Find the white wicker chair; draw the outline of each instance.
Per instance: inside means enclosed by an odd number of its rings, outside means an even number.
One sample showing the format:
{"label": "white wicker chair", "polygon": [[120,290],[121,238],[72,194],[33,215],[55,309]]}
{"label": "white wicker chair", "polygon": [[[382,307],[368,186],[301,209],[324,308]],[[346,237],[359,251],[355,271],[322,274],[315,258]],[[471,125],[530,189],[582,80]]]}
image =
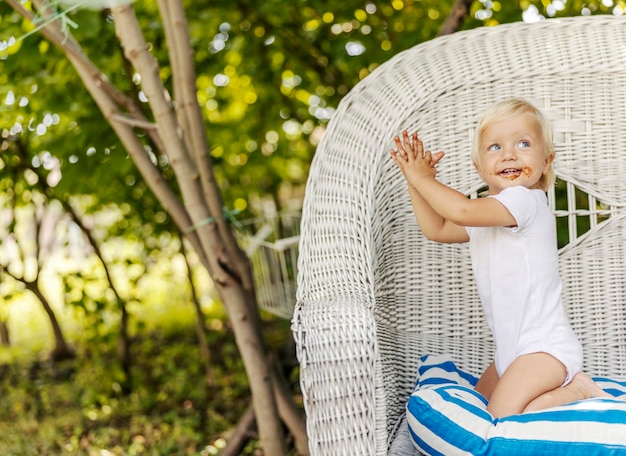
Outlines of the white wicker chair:
{"label": "white wicker chair", "polygon": [[548,20],[533,24],[518,23],[461,32],[418,45],[392,58],[360,83],[341,102],[316,153],[308,181],[301,226],[297,302],[293,320],[312,455],[378,455],[415,453],[396,438],[406,402],[414,383],[418,358],[425,353],[448,353],[468,371],[479,374],[492,358],[493,345],[475,289],[465,245],[442,245],[426,240],[420,233],[412,213],[404,180],[389,156],[393,136],[405,129],[418,132],[428,148],[447,151],[437,177],[473,197],[483,185],[470,164],[469,152],[473,130],[480,114],[494,101],[513,96],[528,98],[544,110],[554,122],[559,186],[548,195],[560,228],[567,233],[560,255],[566,307],[585,350],[585,369],[589,374],[625,378],[626,369],[626,17],[598,16]]}

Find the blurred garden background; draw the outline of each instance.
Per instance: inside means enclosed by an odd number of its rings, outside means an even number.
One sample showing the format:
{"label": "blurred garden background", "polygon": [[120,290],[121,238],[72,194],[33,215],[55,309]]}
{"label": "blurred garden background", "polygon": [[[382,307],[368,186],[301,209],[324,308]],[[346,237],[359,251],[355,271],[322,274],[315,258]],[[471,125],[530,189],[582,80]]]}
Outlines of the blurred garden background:
{"label": "blurred garden background", "polygon": [[[4,0],[0,5],[0,455],[275,455],[267,451],[255,422],[249,370],[241,351],[259,340],[248,341],[240,320],[257,322],[270,371],[276,371],[302,420],[304,416],[298,390],[298,368],[291,341],[289,309],[293,306],[298,224],[309,164],[339,101],[351,88],[395,54],[441,34],[517,21],[533,22],[561,16],[626,13],[625,0],[564,1],[342,0],[195,1],[136,0],[130,6],[102,0]],[[297,416],[289,418],[277,392],[284,454],[306,454]],[[196,176],[176,169],[181,158],[191,156],[191,171],[198,169],[205,193],[219,203],[200,216],[187,186]],[[164,112],[151,104],[158,91],[150,77],[162,84],[165,99],[180,118],[168,134]],[[248,314],[223,302],[238,279],[250,305]],[[130,40],[142,42],[155,64],[142,63],[129,47]],[[236,263],[224,226],[231,230],[245,260]],[[251,259],[254,291],[245,285],[246,258]],[[119,28],[120,22],[133,19],[143,38],[130,35],[132,22]],[[194,130],[191,118],[195,108],[202,116]],[[184,150],[180,157],[172,150],[178,143]],[[183,71],[188,57],[194,71]]]}

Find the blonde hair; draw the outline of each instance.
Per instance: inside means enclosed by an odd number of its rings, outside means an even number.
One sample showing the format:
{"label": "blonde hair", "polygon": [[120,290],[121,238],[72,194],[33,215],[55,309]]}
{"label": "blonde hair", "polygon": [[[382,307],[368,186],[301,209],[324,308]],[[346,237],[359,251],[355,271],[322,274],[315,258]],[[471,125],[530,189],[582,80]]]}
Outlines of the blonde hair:
{"label": "blonde hair", "polygon": [[[516,98],[513,98],[498,102],[489,107],[483,115],[477,125],[474,135],[471,153],[471,158],[474,163],[480,165],[479,155],[480,139],[485,129],[493,123],[504,120],[526,113],[533,115],[541,129],[544,143],[544,157],[554,156],[553,131],[550,120],[541,111],[528,101]],[[554,184],[556,177],[551,163],[547,171],[538,182],[539,188],[546,191]]]}

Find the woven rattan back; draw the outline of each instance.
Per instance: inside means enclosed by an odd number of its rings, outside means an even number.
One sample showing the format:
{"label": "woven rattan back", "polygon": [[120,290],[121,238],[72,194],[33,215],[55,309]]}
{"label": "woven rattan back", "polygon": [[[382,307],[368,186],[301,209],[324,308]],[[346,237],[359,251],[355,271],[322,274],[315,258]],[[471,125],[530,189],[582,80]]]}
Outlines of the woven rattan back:
{"label": "woven rattan back", "polygon": [[[349,323],[342,322],[337,341],[316,342],[316,328],[333,325],[330,321],[313,325],[315,319],[329,318],[337,312],[315,308],[314,302],[356,303],[371,312],[374,329],[371,342],[373,362],[371,390],[346,374],[330,381],[353,381],[367,403],[360,408],[372,407],[371,448],[360,454],[385,454],[413,384],[418,358],[427,353],[450,353],[464,368],[479,374],[492,359],[493,345],[475,289],[466,245],[442,245],[427,240],[420,232],[412,212],[404,179],[389,157],[393,136],[405,129],[418,132],[428,148],[447,152],[437,173],[440,180],[474,198],[483,185],[470,161],[470,146],[476,121],[491,103],[509,97],[524,97],[540,107],[554,123],[558,185],[548,196],[558,220],[561,271],[564,284],[564,299],[573,327],[585,346],[585,371],[626,379],[626,20],[608,15],[477,29],[434,40],[405,51],[377,69],[344,98],[317,151],[309,178],[302,220],[298,285],[298,306],[294,319],[311,437],[314,441],[344,439],[354,446],[351,430],[336,431],[351,420],[343,410],[333,419],[330,401],[318,402],[329,374],[313,360],[324,358],[322,351],[337,352],[326,357],[343,359],[351,339],[360,340]],[[343,448],[312,443],[323,454],[356,454],[339,450],[327,452],[324,448]],[[323,433],[326,424],[335,428],[336,438]],[[351,370],[347,360],[334,368]],[[337,404],[337,408],[350,409],[350,404]],[[355,415],[354,425],[363,426]]]}

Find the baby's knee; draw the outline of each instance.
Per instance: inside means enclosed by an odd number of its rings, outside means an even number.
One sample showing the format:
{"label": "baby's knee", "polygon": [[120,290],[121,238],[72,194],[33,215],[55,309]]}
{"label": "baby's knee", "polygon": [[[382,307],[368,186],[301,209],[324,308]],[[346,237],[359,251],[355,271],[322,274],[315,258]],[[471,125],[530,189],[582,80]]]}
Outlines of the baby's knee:
{"label": "baby's knee", "polygon": [[523,410],[522,414],[523,413],[536,411],[543,410],[552,406],[553,406],[556,401],[553,393],[547,392],[549,393],[545,393],[529,402]]}
{"label": "baby's knee", "polygon": [[502,418],[507,417],[512,415],[516,415],[522,412],[521,404],[516,404],[512,402],[507,402],[493,401],[493,400],[488,403],[487,407],[487,411],[495,418]]}

